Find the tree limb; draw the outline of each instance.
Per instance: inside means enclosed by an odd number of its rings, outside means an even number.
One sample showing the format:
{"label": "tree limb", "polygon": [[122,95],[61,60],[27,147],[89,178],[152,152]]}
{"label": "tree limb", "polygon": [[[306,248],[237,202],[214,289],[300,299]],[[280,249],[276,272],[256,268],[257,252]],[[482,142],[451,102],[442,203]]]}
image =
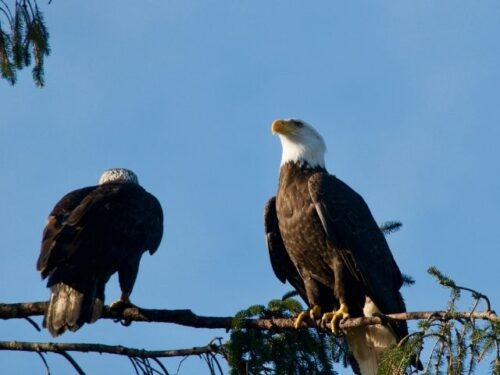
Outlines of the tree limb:
{"label": "tree limb", "polygon": [[[231,330],[233,317],[216,317],[195,315],[190,309],[169,310],[165,309],[145,309],[137,307],[130,307],[120,312],[110,311],[109,307],[105,306],[101,319],[110,319],[128,322],[148,322],[171,323],[197,328],[222,329]],[[488,320],[494,322],[500,322],[500,317],[493,311],[478,312],[474,311],[470,312],[425,311],[421,312],[411,312],[392,314],[381,316],[358,318],[352,318],[344,321],[340,324],[340,328],[347,329],[367,325],[383,324],[384,320],[407,320],[434,319],[439,320],[462,319],[473,319]],[[0,319],[6,319],[27,318],[31,316],[43,315],[47,307],[47,302],[0,304]],[[276,319],[247,319],[244,324],[244,328],[265,329],[290,329],[294,327],[294,319]],[[303,327],[309,326],[304,322]]]}
{"label": "tree limb", "polygon": [[92,343],[53,343],[31,342],[9,341],[0,341],[0,350],[38,352],[51,352],[59,354],[72,351],[88,353],[90,352],[104,354],[102,353],[119,355],[138,358],[153,358],[174,357],[205,354],[206,353],[220,353],[220,346],[212,342],[205,346],[184,349],[168,350],[161,350],[155,351],[126,347],[119,345],[108,345]]}

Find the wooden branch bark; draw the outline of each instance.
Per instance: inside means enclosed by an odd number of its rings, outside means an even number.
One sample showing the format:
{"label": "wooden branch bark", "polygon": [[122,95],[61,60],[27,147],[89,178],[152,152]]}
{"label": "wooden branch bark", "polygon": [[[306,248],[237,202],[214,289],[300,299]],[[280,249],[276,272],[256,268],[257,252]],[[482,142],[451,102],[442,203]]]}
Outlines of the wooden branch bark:
{"label": "wooden branch bark", "polygon": [[[107,305],[100,319],[110,319],[128,322],[152,322],[177,324],[197,328],[222,329],[231,330],[233,317],[216,317],[196,315],[189,309],[172,310],[162,309],[145,309],[137,307],[128,308],[120,312],[111,311]],[[500,317],[494,311],[476,312],[459,312],[451,313],[444,311],[425,311],[423,312],[412,312],[392,314],[381,317],[357,318],[347,319],[340,324],[340,328],[346,329],[366,325],[382,324],[384,319],[403,320],[416,320],[433,318],[441,320],[460,319],[467,319],[471,318],[496,322],[500,322]],[[0,304],[0,319],[15,319],[43,315],[47,306],[47,302]],[[247,319],[244,325],[246,328],[263,329],[293,329],[293,319]],[[306,322],[302,326],[307,327]]]}
{"label": "wooden branch bark", "polygon": [[116,345],[118,346],[92,343],[53,343],[31,342],[7,341],[0,341],[0,350],[22,351],[35,352],[51,352],[59,354],[63,352],[72,352],[72,351],[89,353],[90,352],[104,354],[102,353],[141,358],[149,358],[182,357],[192,355],[198,355],[208,353],[219,353],[219,345],[211,343],[206,346],[172,350],[160,350],[156,351],[132,348]]}

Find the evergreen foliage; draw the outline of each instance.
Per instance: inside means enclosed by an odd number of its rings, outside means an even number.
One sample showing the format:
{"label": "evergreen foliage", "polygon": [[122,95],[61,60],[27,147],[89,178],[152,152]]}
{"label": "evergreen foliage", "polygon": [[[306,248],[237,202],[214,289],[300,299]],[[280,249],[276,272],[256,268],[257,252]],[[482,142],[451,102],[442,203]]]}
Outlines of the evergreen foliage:
{"label": "evergreen foliage", "polygon": [[243,328],[243,323],[246,319],[291,318],[303,310],[301,304],[287,293],[282,300],[271,300],[267,306],[255,305],[237,313],[234,319],[230,339],[225,345],[224,352],[229,364],[231,375],[272,374],[304,375],[308,374],[334,375],[333,364],[340,362],[345,368],[349,361],[346,344],[342,338],[338,338],[315,329],[257,330]]}
{"label": "evergreen foliage", "polygon": [[5,0],[0,0],[0,75],[14,86],[17,78],[16,72],[30,65],[34,59],[32,72],[33,78],[38,87],[44,86],[44,57],[49,55],[50,51],[49,42],[49,34],[46,27],[42,13],[39,9],[36,0],[15,0],[12,12]]}
{"label": "evergreen foliage", "polygon": [[379,227],[384,234],[385,235],[387,235],[395,232],[401,229],[402,225],[402,223],[398,221],[386,221],[379,225]]}
{"label": "evergreen foliage", "polygon": [[[398,231],[402,228],[402,223],[398,221],[386,221],[379,225],[379,227],[382,232],[385,236],[389,235]],[[402,274],[403,280],[403,285],[405,286],[409,286],[414,285],[415,281],[412,276],[404,274]]]}
{"label": "evergreen foliage", "polygon": [[[447,374],[458,375],[475,373],[478,364],[490,358],[490,373],[494,375],[500,375],[500,323],[491,321],[482,321],[472,318],[472,313],[477,311],[481,301],[485,304],[486,311],[491,311],[490,302],[486,296],[472,289],[459,286],[450,278],[434,267],[427,270],[443,286],[450,290],[450,298],[446,311],[450,318],[444,320],[437,317],[432,317],[426,320],[421,320],[418,325],[418,330],[412,333],[396,347],[386,353],[379,370],[381,374],[400,374],[411,373],[410,363],[416,358],[420,357],[423,362],[422,353],[424,342],[427,346],[431,345],[430,352],[426,353],[423,374]],[[466,319],[453,319],[453,313],[457,311],[457,305],[463,291],[471,293],[472,306],[470,310],[471,317]]]}
{"label": "evergreen foliage", "polygon": [[[379,375],[410,374],[418,373],[413,365],[419,359],[424,365],[423,375],[438,374],[461,375],[478,373],[479,363],[482,374],[488,362],[489,374],[500,375],[500,324],[494,321],[474,319],[471,314],[479,311],[479,306],[484,303],[487,311],[491,311],[490,302],[486,296],[472,289],[459,286],[451,279],[432,266],[428,271],[440,284],[449,289],[450,295],[444,320],[438,312],[428,319],[420,320],[416,331],[412,332],[396,346],[385,353],[379,368]],[[334,365],[340,362],[344,367],[354,366],[353,371],[358,371],[355,362],[351,359],[345,340],[341,337],[334,336],[327,330],[310,328],[297,330],[289,329],[256,330],[243,328],[246,319],[292,318],[302,311],[301,303],[293,298],[296,294],[292,292],[287,294],[280,300],[271,300],[267,306],[255,305],[236,314],[230,338],[222,350],[229,364],[231,375],[270,374],[320,374],[331,375],[335,374]],[[472,302],[470,318],[459,318],[452,316],[464,291],[470,293]]]}

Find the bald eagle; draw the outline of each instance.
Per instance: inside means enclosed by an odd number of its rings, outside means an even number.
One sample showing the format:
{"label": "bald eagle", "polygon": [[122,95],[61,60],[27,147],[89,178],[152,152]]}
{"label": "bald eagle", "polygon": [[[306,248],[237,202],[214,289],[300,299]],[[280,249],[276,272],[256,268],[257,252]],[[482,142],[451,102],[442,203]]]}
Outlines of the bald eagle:
{"label": "bald eagle", "polygon": [[[289,281],[308,305],[309,310],[299,315],[295,322],[297,329],[306,315],[310,315],[313,320],[320,317],[325,321],[331,320],[331,330],[336,331],[341,320],[350,317],[372,316],[380,312],[385,314],[405,312],[405,305],[399,290],[403,283],[403,278],[384,237],[363,198],[346,184],[326,170],[324,156],[326,148],[323,138],[312,126],[301,120],[274,120],[271,130],[279,136],[282,146],[282,155],[277,195],[268,201],[265,208],[265,229],[271,263],[276,276],[283,282]],[[363,375],[375,375],[381,355],[387,347],[396,343],[408,334],[407,322],[392,322],[387,326],[370,326],[353,329],[347,332],[347,341]]]}
{"label": "bald eagle", "polygon": [[163,215],[161,206],[158,200],[139,185],[137,176],[131,170],[117,168],[106,171],[101,175],[98,186],[91,186],[73,191],[65,195],[55,206],[49,216],[43,235],[40,253],[37,264],[37,270],[41,272],[42,279],[48,278],[47,286],[51,289],[50,301],[45,315],[44,324],[53,336],[59,336],[67,330],[76,331],[85,323],[94,323],[101,314],[104,303],[104,295],[105,285],[112,275],[117,272],[122,293],[120,300],[115,303],[114,307],[131,305],[129,297],[135,282],[142,254],[147,250],[152,254],[158,249],[163,233]]}

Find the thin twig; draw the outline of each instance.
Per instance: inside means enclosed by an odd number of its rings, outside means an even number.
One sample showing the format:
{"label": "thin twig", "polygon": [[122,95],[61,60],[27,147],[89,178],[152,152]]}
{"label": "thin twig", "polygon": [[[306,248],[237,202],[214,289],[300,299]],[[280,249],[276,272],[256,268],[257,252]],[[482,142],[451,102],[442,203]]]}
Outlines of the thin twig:
{"label": "thin twig", "polygon": [[142,373],[147,375],[151,374],[150,368],[147,359],[141,358],[134,358],[134,359],[136,362]]}
{"label": "thin twig", "polygon": [[162,363],[158,358],[153,357],[152,360],[156,362],[154,363],[157,363],[159,367],[163,370],[165,375],[169,375],[169,373],[165,366]]}
{"label": "thin twig", "polygon": [[[4,0],[0,0],[0,1],[4,6],[6,10],[6,11],[4,10],[4,14],[5,13],[10,24],[12,25],[13,21],[13,17],[9,7],[5,1]],[[0,7],[0,9],[4,9],[3,7]]]}
{"label": "thin twig", "polygon": [[142,374],[147,374],[147,373],[143,367],[143,364],[139,358],[135,358],[133,357],[132,359],[140,371],[138,372]]}
{"label": "thin twig", "polygon": [[39,325],[32,319],[28,317],[23,318],[30,323],[38,332],[41,332],[41,329]]}
{"label": "thin twig", "polygon": [[180,361],[179,362],[176,373],[178,374],[180,370],[181,366],[183,363],[188,357],[189,356],[184,356],[184,358]]}
{"label": "thin twig", "polygon": [[136,363],[135,365],[135,361],[132,357],[128,357],[128,358],[132,364],[132,365],[134,368],[136,375],[140,375],[139,371],[138,370]]}
{"label": "thin twig", "polygon": [[441,366],[441,362],[442,356],[445,350],[445,343],[441,340],[436,340],[441,343],[439,353],[437,354],[435,366],[435,374],[439,374],[439,370]]}
{"label": "thin twig", "polygon": [[430,353],[429,358],[424,369],[424,373],[428,373],[428,370],[430,366],[432,360],[438,345],[441,342],[438,340],[436,340]]}
{"label": "thin twig", "polygon": [[85,375],[85,373],[74,359],[65,351],[56,351],[56,353],[57,353],[64,357],[75,369],[79,375]]}
{"label": "thin twig", "polygon": [[0,11],[2,11],[2,13],[6,16],[7,20],[8,21],[10,26],[12,27],[13,22],[10,20],[9,15],[2,7],[0,7]]}
{"label": "thin twig", "polygon": [[486,300],[485,301],[487,306],[487,311],[491,311],[491,304],[489,298],[485,295],[473,289],[466,287],[460,286],[456,286],[456,288],[462,290],[470,292],[473,296],[477,296],[477,298]]}
{"label": "thin twig", "polygon": [[39,352],[36,352],[39,356],[44,364],[45,367],[47,371],[47,375],[50,375],[50,369],[46,360],[43,353]]}
{"label": "thin twig", "polygon": [[216,354],[211,353],[211,355],[213,359],[213,360],[217,366],[218,369],[221,375],[223,375],[224,374],[221,366],[216,356],[214,355]]}
{"label": "thin twig", "polygon": [[[468,370],[467,375],[472,375],[473,370],[475,361],[477,354],[477,341],[479,340],[475,340],[474,337],[471,337],[471,341],[469,346],[468,347],[470,350],[470,355],[469,366]],[[479,305],[480,299],[478,295],[475,299],[475,301],[471,311],[475,311]],[[474,318],[469,318],[474,330],[476,328],[476,324]],[[462,333],[465,334],[465,330],[466,326],[464,323]]]}

